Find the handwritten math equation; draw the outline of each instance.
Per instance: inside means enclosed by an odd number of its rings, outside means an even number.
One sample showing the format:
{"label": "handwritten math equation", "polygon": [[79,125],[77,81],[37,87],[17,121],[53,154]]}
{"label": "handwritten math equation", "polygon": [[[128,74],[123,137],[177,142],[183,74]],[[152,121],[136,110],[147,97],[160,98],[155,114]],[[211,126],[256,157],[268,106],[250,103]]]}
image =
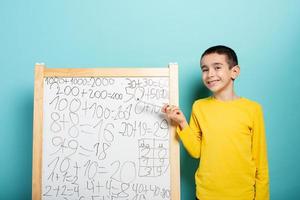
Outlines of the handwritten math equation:
{"label": "handwritten math equation", "polygon": [[164,103],[169,103],[169,86],[167,77],[136,77],[132,78],[110,77],[90,77],[86,78],[76,77],[45,77],[44,82],[43,147],[42,174],[42,199],[83,200],[161,200],[170,199],[169,135],[169,122],[160,111]]}

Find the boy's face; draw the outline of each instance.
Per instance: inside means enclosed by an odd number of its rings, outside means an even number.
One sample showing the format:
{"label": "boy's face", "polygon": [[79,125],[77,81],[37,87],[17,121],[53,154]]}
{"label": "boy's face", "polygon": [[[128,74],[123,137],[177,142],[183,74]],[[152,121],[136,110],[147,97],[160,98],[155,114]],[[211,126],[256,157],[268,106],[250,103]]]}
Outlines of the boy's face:
{"label": "boy's face", "polygon": [[221,54],[214,53],[206,55],[201,59],[202,78],[203,82],[207,88],[213,92],[215,94],[230,90],[233,90],[233,79],[237,78],[239,74],[239,66],[235,66],[230,69],[230,67],[227,61],[227,56]]}

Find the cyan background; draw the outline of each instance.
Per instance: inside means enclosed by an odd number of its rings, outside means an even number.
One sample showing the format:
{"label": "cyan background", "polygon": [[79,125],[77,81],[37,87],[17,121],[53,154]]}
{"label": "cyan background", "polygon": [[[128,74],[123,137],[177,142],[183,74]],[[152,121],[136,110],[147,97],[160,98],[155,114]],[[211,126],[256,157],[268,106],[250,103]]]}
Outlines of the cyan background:
{"label": "cyan background", "polygon": [[[45,62],[48,67],[95,67],[102,66],[135,67],[166,66],[170,62],[178,62],[180,66],[180,104],[185,114],[189,117],[193,100],[208,95],[200,80],[199,57],[204,50],[212,45],[221,44],[230,46],[238,53],[242,73],[236,82],[236,89],[239,95],[258,101],[264,107],[270,171],[271,200],[289,200],[300,199],[300,155],[300,134],[299,129],[300,111],[299,107],[300,101],[300,0],[258,0],[244,1],[240,0],[214,1],[192,0],[129,0],[123,1],[109,0],[50,0],[46,1],[34,0],[0,0],[0,66],[1,74],[0,83],[1,87],[0,110],[0,199],[31,199],[32,135],[33,111],[34,63]],[[197,161],[190,158],[185,151],[181,148],[181,200],[194,200],[194,171],[197,166]]]}

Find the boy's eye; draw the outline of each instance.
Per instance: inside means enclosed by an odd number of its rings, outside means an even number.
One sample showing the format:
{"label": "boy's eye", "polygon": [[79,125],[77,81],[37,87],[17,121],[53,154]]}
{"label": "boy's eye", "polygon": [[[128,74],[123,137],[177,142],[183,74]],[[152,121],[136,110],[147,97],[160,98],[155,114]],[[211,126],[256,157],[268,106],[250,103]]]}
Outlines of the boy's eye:
{"label": "boy's eye", "polygon": [[221,68],[221,66],[216,66],[215,68],[216,70],[220,70]]}
{"label": "boy's eye", "polygon": [[209,70],[205,68],[204,69],[203,67],[202,72],[207,72]]}

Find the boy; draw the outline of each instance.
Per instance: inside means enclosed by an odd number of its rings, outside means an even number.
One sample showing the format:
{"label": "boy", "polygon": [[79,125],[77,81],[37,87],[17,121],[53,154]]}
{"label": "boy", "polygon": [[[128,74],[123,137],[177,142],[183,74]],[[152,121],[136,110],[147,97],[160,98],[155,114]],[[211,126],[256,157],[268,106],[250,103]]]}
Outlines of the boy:
{"label": "boy", "polygon": [[224,46],[215,46],[208,49],[202,54],[201,59],[202,78],[204,85],[214,94],[210,97],[195,101],[193,105],[189,125],[184,115],[177,106],[165,105],[162,109],[166,116],[178,125],[177,132],[184,146],[192,157],[196,158],[200,158],[199,166],[195,174],[196,190],[196,199],[205,200],[269,200],[269,181],[265,134],[262,109],[258,103],[236,95],[234,91],[234,80],[239,76],[240,70],[236,54],[231,48]]}

